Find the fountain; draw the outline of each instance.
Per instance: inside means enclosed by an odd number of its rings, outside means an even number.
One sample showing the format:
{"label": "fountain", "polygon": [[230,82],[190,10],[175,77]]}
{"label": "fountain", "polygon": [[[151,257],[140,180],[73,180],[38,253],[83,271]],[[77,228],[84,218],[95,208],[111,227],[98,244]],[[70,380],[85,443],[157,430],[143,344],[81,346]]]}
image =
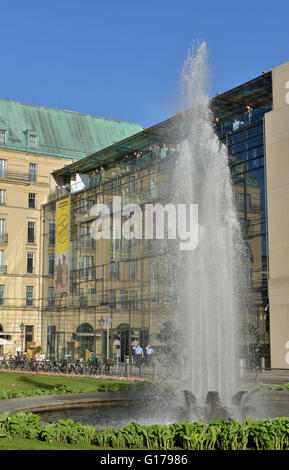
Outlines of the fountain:
{"label": "fountain", "polygon": [[[207,51],[206,44],[202,43],[188,55],[183,71],[186,107],[190,110],[184,113],[183,125],[189,130],[189,136],[182,143],[173,180],[176,201],[187,204],[198,204],[199,241],[196,249],[187,251],[174,250],[176,274],[172,282],[178,302],[176,317],[177,324],[184,325],[183,336],[183,351],[184,377],[186,388],[194,394],[201,406],[206,404],[212,409],[212,397],[216,397],[211,391],[217,392],[223,406],[230,406],[232,397],[238,389],[237,335],[239,315],[242,309],[240,286],[244,286],[245,278],[242,266],[242,258],[245,254],[240,228],[234,202],[233,190],[226,147],[221,145],[212,125],[213,118],[209,106]],[[220,409],[215,402],[215,410]]]}
{"label": "fountain", "polygon": [[[184,420],[209,422],[216,418],[243,420],[247,418],[265,418],[267,411],[259,406],[260,390],[251,391],[239,390],[238,337],[239,317],[246,312],[242,296],[250,291],[246,289],[246,276],[247,256],[242,238],[236,210],[226,148],[219,141],[213,129],[207,89],[207,45],[203,43],[186,60],[183,76],[186,92],[186,105],[190,110],[184,114],[183,126],[191,131],[182,143],[172,181],[171,193],[175,203],[198,204],[199,224],[199,242],[196,249],[189,251],[180,251],[178,243],[168,243],[170,251],[165,261],[168,288],[166,296],[169,309],[174,311],[174,323],[180,330],[170,329],[169,342],[175,341],[173,350],[179,362],[177,369],[183,372],[181,383],[168,390],[159,391],[153,399],[149,398],[145,406],[105,409],[79,416],[82,422],[86,419],[94,420],[102,426],[122,426],[136,420],[142,424],[169,423]],[[271,409],[271,415],[279,412]]]}

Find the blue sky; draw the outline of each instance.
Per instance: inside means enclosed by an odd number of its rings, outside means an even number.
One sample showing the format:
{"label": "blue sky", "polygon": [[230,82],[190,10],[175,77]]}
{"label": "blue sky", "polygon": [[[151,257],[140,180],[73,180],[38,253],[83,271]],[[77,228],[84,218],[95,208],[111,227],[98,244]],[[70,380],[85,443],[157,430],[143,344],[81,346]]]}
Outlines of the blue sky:
{"label": "blue sky", "polygon": [[137,0],[37,0],[11,0],[1,3],[1,26],[0,30],[1,52],[0,98],[8,99],[139,123],[147,127],[169,117],[177,111],[178,96],[180,89],[180,73],[190,45],[196,40],[206,40],[210,56],[211,80],[211,95],[225,91],[255,77],[264,71],[289,60],[289,1],[245,0],[240,1],[148,0],[141,2]]}

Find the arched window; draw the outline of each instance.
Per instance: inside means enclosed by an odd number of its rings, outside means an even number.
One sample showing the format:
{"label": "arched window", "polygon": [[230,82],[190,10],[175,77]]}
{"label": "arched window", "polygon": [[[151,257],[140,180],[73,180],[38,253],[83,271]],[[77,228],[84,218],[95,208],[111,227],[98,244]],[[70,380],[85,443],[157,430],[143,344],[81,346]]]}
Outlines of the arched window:
{"label": "arched window", "polygon": [[88,323],[81,323],[77,328],[76,332],[77,338],[78,343],[79,341],[79,357],[84,357],[85,353],[86,349],[87,350],[91,352],[95,352],[95,338],[93,326]]}
{"label": "arched window", "polygon": [[79,333],[85,334],[85,333],[89,334],[94,333],[94,330],[92,326],[88,323],[82,323],[82,324],[78,326],[76,332]]}

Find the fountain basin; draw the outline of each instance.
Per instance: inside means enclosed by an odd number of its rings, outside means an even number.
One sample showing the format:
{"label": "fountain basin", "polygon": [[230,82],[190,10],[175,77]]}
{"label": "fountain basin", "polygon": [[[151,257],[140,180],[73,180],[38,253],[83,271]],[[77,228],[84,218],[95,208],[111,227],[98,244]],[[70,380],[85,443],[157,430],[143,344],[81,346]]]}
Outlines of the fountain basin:
{"label": "fountain basin", "polygon": [[201,407],[193,394],[178,392],[167,397],[131,392],[101,392],[85,394],[76,394],[54,395],[27,397],[19,399],[0,400],[0,412],[9,411],[13,413],[24,412],[31,412],[41,415],[41,422],[49,422],[61,419],[69,419],[94,426],[99,430],[113,427],[120,428],[134,421],[142,425],[161,424],[169,424],[181,421],[201,421],[210,422],[217,417],[221,417],[226,420],[230,417],[240,422],[247,418],[259,420],[280,417],[289,417],[289,392],[255,389],[248,392],[240,392],[232,407],[224,408],[220,402],[215,392],[209,392],[206,403]]}
{"label": "fountain basin", "polygon": [[14,413],[25,412],[31,412],[35,413],[47,411],[62,410],[66,410],[78,408],[112,406],[130,403],[138,403],[146,399],[147,401],[147,396],[143,396],[132,392],[94,392],[94,393],[72,394],[74,393],[51,395],[46,395],[27,397],[14,399],[0,400],[0,413],[7,411]]}

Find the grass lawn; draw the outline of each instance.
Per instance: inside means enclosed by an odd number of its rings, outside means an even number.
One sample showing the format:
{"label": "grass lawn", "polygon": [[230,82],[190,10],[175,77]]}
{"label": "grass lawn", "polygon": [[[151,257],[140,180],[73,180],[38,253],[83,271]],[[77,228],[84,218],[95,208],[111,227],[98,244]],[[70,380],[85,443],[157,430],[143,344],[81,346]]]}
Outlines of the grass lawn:
{"label": "grass lawn", "polygon": [[[85,393],[103,391],[120,391],[131,390],[145,386],[145,382],[134,382],[122,380],[110,379],[95,379],[87,377],[75,377],[53,376],[11,372],[0,372],[0,394],[3,393],[2,398],[5,398],[6,391],[11,398],[11,391],[16,392],[29,392],[31,395],[39,391],[43,394],[54,393],[55,388],[64,387],[68,387],[68,391],[79,393]],[[96,451],[105,449],[90,445],[52,444],[35,439],[13,438],[11,439],[4,437],[0,439],[0,451],[17,450],[92,450]]]}
{"label": "grass lawn", "polygon": [[90,445],[83,445],[61,444],[50,444],[46,442],[40,441],[36,439],[31,439],[16,438],[10,439],[6,438],[2,438],[0,441],[0,450],[61,450],[101,450],[98,447]]}
{"label": "grass lawn", "polygon": [[55,387],[66,386],[76,388],[83,393],[103,391],[113,391],[132,390],[136,387],[141,387],[143,383],[128,382],[119,380],[109,379],[97,379],[86,377],[71,377],[40,375],[24,373],[4,372],[0,372],[0,392],[5,390],[5,391],[13,389],[20,391],[31,391],[42,390],[51,393]]}

